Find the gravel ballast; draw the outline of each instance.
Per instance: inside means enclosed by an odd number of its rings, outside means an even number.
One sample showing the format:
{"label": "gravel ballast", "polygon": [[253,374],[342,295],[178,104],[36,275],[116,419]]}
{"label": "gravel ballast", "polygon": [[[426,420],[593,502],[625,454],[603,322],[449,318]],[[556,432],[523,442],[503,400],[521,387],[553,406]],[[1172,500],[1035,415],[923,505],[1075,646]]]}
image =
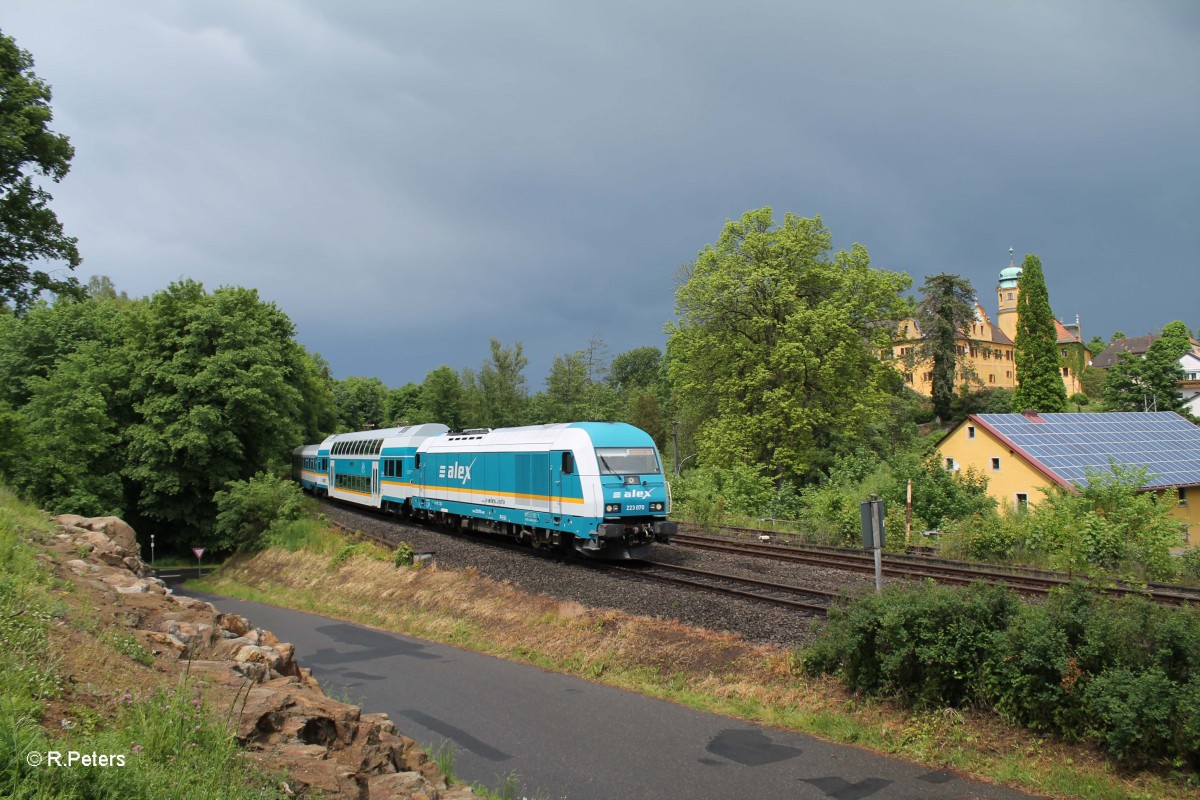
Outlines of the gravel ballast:
{"label": "gravel ballast", "polygon": [[[509,582],[525,591],[596,608],[610,608],[637,615],[676,620],[690,626],[738,634],[750,641],[787,646],[801,645],[813,639],[815,618],[797,611],[746,600],[604,572],[583,560],[563,561],[510,545],[506,540],[472,534],[445,533],[327,502],[321,508],[330,520],[350,528],[410,544],[416,553],[429,553],[441,568],[460,569],[471,567],[490,579]],[[839,570],[780,562],[671,545],[655,545],[649,560],[828,591],[855,591],[871,585],[871,577]]]}

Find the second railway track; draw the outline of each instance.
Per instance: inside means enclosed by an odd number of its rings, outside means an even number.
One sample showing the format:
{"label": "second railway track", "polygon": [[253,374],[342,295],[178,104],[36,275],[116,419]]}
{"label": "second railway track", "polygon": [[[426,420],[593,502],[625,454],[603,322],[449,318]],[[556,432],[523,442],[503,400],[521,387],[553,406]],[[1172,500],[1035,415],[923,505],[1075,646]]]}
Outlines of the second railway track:
{"label": "second railway track", "polygon": [[[1043,595],[1052,589],[1071,584],[1071,575],[1041,569],[990,567],[946,560],[930,556],[884,553],[882,570],[884,575],[912,579],[932,579],[942,583],[963,585],[978,581],[1007,585],[1023,593]],[[860,572],[874,572],[873,558],[866,554],[838,548],[767,544],[734,540],[722,537],[689,532],[677,534],[672,540],[675,544],[709,550]],[[1155,585],[1145,587],[1114,584],[1103,589],[1112,596],[1134,594],[1148,597],[1162,603],[1176,605],[1200,602],[1200,591],[1186,587]]]}

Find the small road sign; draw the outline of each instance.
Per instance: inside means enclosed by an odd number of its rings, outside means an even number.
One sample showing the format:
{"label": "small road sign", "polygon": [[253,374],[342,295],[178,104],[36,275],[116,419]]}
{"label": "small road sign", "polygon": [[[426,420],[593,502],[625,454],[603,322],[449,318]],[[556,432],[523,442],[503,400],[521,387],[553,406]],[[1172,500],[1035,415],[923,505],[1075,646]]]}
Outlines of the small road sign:
{"label": "small road sign", "polygon": [[207,548],[198,547],[194,547],[192,550],[198,560],[201,560]]}

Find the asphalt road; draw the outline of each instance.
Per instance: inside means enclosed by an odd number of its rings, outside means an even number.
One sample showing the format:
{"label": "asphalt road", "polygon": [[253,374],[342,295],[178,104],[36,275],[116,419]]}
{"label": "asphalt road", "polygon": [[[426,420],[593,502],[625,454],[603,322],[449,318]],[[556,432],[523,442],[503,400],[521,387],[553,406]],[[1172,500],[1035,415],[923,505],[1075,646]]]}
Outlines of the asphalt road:
{"label": "asphalt road", "polygon": [[186,594],[212,602],[223,611],[241,614],[296,646],[298,662],[311,669],[328,693],[376,712],[386,712],[406,736],[435,749],[447,742],[457,751],[453,770],[459,779],[497,788],[510,773],[518,775],[523,796],[570,800],[752,798],[861,800],[994,798],[1000,800],[1031,797],[1020,792],[965,780],[958,776],[789,732],[701,712],[616,689],[447,646],[314,615],[185,590]]}

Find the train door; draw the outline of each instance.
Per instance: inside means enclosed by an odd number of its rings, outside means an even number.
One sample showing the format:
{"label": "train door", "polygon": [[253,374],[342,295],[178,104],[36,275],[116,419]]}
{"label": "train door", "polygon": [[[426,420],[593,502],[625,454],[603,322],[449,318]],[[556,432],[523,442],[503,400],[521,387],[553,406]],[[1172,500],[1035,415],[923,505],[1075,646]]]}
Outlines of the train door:
{"label": "train door", "polygon": [[556,519],[562,516],[562,499],[564,466],[567,459],[571,457],[569,452],[562,451],[550,451],[550,485],[549,490],[550,512]]}
{"label": "train door", "polygon": [[371,491],[372,505],[376,507],[380,506],[380,500],[381,494],[380,490],[379,469],[379,462],[374,460],[371,464]]}

